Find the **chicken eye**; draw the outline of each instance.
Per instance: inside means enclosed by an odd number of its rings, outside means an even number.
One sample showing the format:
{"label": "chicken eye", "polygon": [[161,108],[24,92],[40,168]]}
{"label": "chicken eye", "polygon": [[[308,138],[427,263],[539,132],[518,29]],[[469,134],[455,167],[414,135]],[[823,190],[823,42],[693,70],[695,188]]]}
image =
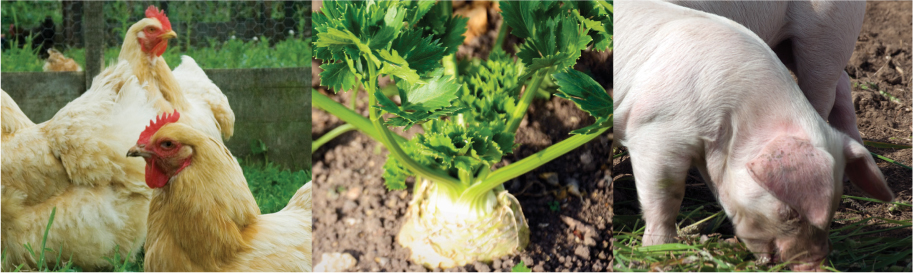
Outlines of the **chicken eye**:
{"label": "chicken eye", "polygon": [[161,143],[160,146],[165,149],[170,149],[174,147],[174,144],[170,141],[165,141]]}

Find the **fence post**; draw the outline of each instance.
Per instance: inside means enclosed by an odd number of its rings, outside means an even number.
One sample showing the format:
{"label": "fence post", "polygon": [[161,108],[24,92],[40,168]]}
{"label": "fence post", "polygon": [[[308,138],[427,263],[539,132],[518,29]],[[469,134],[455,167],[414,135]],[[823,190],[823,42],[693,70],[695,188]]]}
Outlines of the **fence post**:
{"label": "fence post", "polygon": [[86,1],[84,9],[84,27],[85,55],[86,66],[85,73],[86,89],[91,88],[92,79],[101,72],[104,60],[104,25],[103,2],[99,1]]}

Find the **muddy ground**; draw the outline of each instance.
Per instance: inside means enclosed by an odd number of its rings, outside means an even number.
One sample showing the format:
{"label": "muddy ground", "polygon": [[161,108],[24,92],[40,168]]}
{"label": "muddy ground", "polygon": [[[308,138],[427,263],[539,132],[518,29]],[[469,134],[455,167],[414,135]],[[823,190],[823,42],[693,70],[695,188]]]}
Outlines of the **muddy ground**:
{"label": "muddy ground", "polygon": [[[907,145],[911,145],[911,128],[913,121],[910,81],[911,77],[911,30],[911,2],[868,2],[863,27],[854,52],[846,69],[851,78],[853,99],[857,117],[857,124],[863,140]],[[613,169],[615,181],[615,209],[619,215],[640,215],[629,157],[624,156],[614,160]],[[911,220],[910,208],[890,211],[891,205],[852,200],[845,200],[834,219],[849,219],[873,216],[897,220]],[[875,159],[896,197],[894,201],[910,203],[913,174],[909,169],[879,159]],[[692,170],[687,180],[686,199],[682,206],[694,206],[714,199],[709,189],[705,186],[697,170]],[[866,147],[872,152],[894,160],[907,166],[911,166],[911,149],[897,149]],[[877,234],[877,236],[903,238],[910,236],[911,229],[907,228]],[[848,183],[843,194],[857,196],[864,196],[862,192]],[[872,224],[869,229],[883,229],[893,225],[887,224]],[[831,225],[833,229],[847,224],[839,221]],[[732,234],[732,228],[727,222],[723,229]],[[687,200],[693,197],[701,201]],[[715,209],[721,209],[714,201]],[[622,225],[616,221],[616,226]]]}
{"label": "muddy ground", "polygon": [[[534,271],[610,271],[612,258],[610,245],[612,210],[609,156],[611,143],[607,134],[593,141],[503,185],[518,198],[530,226],[530,245],[520,254],[486,263],[477,263],[455,268],[449,271],[508,271],[521,261]],[[389,153],[378,142],[359,132],[349,132],[331,141],[315,151],[313,156],[314,198],[314,264],[320,263],[324,253],[344,252],[352,255],[358,262],[350,271],[428,271],[423,267],[408,260],[410,251],[396,243],[396,236],[403,222],[408,203],[412,198],[412,182],[405,191],[389,191],[384,187],[382,167]],[[520,160],[568,137],[570,131],[593,123],[594,119],[568,101],[556,97],[534,101],[517,134],[518,148],[496,167]],[[487,29],[459,49],[458,58],[487,56],[502,20],[495,9],[487,8]],[[343,123],[335,117],[314,107],[312,134],[315,139]],[[317,89],[345,105],[350,105],[350,93],[333,95],[314,78]],[[361,91],[357,110],[367,117],[367,96]],[[570,183],[578,183],[582,195],[576,196],[567,193],[566,186]],[[611,59],[601,54],[601,66],[610,68]],[[558,178],[559,186],[550,185],[545,178],[551,175]],[[611,82],[611,74],[596,78],[601,83]],[[517,39],[513,37],[505,42],[508,52]],[[599,62],[588,62],[582,69],[599,66]],[[597,234],[584,234],[582,230],[594,228]],[[403,136],[410,136],[421,129],[412,129]]]}

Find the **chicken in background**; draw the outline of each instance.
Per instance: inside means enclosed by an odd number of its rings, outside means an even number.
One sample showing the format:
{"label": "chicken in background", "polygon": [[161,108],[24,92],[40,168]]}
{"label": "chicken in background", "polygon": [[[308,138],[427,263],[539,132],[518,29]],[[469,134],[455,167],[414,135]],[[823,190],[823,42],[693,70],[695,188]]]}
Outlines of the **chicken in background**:
{"label": "chicken in background", "polygon": [[28,39],[31,39],[32,47],[33,52],[37,52],[40,59],[45,59],[49,57],[47,50],[53,47],[56,34],[56,27],[51,17],[47,15],[41,24],[41,25],[33,29],[29,30],[24,29],[11,24],[8,31],[9,33],[9,37],[4,36],[2,49],[6,50],[12,47],[14,41],[18,48],[22,48],[28,43]]}
{"label": "chicken in background", "polygon": [[146,184],[154,190],[149,210],[148,235],[145,246],[144,271],[312,271],[312,241],[311,182],[307,183],[297,191],[285,208],[276,213],[262,215],[250,190],[241,168],[228,149],[218,140],[178,121],[182,115],[176,111],[171,115],[165,114],[152,122],[141,134],[135,146],[129,149],[127,156],[144,158],[146,162]]}
{"label": "chicken in background", "polygon": [[[2,224],[2,251],[7,254],[0,269],[10,270],[24,263],[23,269],[35,268],[37,261],[22,245],[39,246],[52,210],[56,206],[57,212],[45,246],[53,250],[49,256],[72,257],[73,264],[87,270],[97,270],[112,266],[106,259],[118,255],[132,259],[141,248],[145,239],[151,190],[144,184],[145,165],[142,160],[125,158],[123,152],[135,143],[136,135],[144,130],[142,124],[162,113],[184,108],[186,116],[182,122],[210,135],[217,142],[232,135],[234,116],[227,99],[190,57],[185,57],[173,76],[161,56],[167,47],[167,40],[175,36],[164,13],[151,6],[146,13],[147,17],[134,24],[128,31],[121,53],[123,58],[96,77],[88,91],[62,109],[49,121],[36,126],[27,119],[4,93],[2,179]],[[8,116],[19,122],[7,127],[7,106],[16,114]]]}
{"label": "chicken in background", "polygon": [[45,62],[43,69],[44,72],[54,72],[77,71],[82,71],[82,68],[71,58],[66,57],[62,53],[57,50],[52,48],[47,50],[49,56]]}
{"label": "chicken in background", "polygon": [[[62,109],[49,121],[36,125],[30,122],[7,94],[3,92],[2,182],[0,216],[2,226],[0,247],[5,256],[1,266],[5,272],[23,264],[22,270],[37,268],[37,258],[29,253],[24,244],[39,248],[52,210],[56,207],[57,211],[45,244],[50,251],[45,256],[70,258],[73,264],[87,270],[97,270],[110,265],[103,257],[114,257],[115,249],[123,257],[131,257],[141,248],[146,232],[146,219],[151,192],[143,184],[144,165],[142,161],[124,158],[122,151],[132,145],[135,133],[141,131],[143,123],[158,112],[135,76],[126,82],[113,81],[115,71],[129,70],[129,66],[125,61],[95,77],[92,88]],[[57,259],[49,259],[49,265]]]}
{"label": "chicken in background", "polygon": [[145,86],[151,99],[156,99],[156,106],[162,110],[159,114],[176,110],[186,114],[182,121],[220,140],[220,136],[227,139],[232,136],[235,117],[224,94],[211,81],[193,59],[187,56],[182,56],[182,63],[172,72],[162,56],[167,48],[169,40],[176,37],[176,33],[172,30],[170,22],[165,13],[154,6],[149,6],[145,13],[146,17],[128,28],[118,60],[127,60],[132,66],[133,74],[123,76],[127,77],[135,75]]}

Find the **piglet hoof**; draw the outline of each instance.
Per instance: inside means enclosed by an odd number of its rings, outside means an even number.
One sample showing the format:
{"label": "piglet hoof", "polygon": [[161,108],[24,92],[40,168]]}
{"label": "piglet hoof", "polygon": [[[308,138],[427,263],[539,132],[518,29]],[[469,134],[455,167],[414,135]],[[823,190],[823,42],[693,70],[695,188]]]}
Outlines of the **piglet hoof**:
{"label": "piglet hoof", "polygon": [[673,236],[658,234],[644,234],[643,239],[643,246],[648,246],[664,244],[677,242],[676,238]]}

